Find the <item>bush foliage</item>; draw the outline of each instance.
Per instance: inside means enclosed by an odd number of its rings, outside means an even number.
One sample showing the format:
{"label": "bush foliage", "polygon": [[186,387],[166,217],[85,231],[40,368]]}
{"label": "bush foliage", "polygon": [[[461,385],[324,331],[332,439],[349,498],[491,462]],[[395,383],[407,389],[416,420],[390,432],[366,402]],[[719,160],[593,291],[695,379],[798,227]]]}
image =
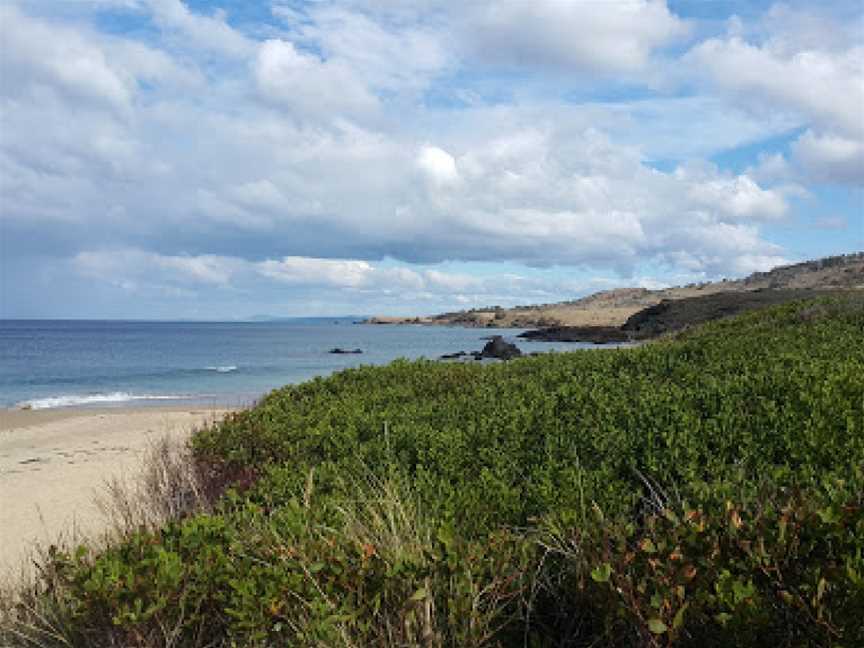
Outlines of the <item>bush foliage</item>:
{"label": "bush foliage", "polygon": [[274,391],[254,407],[197,433],[193,453],[209,484],[233,483],[214,509],[136,532],[102,552],[53,553],[6,633],[16,642],[104,646],[731,646],[864,646],[864,309],[860,297],[796,303],[714,323],[638,348],[556,353],[489,366],[399,361],[385,367],[364,367]]}

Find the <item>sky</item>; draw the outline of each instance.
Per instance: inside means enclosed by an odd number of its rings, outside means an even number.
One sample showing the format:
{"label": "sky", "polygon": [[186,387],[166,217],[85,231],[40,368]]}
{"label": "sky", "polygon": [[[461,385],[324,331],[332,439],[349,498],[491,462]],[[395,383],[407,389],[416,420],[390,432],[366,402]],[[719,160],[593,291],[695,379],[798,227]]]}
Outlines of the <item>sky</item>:
{"label": "sky", "polygon": [[479,306],[556,302],[619,286],[659,287],[741,276],[783,264],[864,249],[864,5],[856,1],[774,3],[742,0],[305,0],[0,0],[0,318],[238,319],[253,316],[417,315]]}

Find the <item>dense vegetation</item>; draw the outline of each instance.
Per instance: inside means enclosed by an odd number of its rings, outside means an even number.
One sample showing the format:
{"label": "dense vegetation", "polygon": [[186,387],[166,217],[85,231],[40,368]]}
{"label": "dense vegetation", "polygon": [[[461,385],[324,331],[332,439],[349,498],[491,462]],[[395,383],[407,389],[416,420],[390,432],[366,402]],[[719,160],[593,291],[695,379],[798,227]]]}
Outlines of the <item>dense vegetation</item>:
{"label": "dense vegetation", "polygon": [[489,366],[400,361],[383,368],[364,367],[273,392],[257,405],[197,434],[193,448],[202,477],[212,490],[234,484],[211,509],[131,534],[105,551],[54,552],[34,589],[26,594],[14,640],[89,646],[684,646],[861,646],[864,638],[864,299],[847,298],[792,304],[713,323],[640,348],[552,354]]}

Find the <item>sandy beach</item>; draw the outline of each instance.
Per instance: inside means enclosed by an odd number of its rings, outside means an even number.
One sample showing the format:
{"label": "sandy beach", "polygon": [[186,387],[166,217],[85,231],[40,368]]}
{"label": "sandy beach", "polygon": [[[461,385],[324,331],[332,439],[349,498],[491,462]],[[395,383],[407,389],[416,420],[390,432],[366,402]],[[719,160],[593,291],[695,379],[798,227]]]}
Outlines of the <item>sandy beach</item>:
{"label": "sandy beach", "polygon": [[62,538],[97,535],[106,522],[94,500],[107,480],[114,476],[133,474],[139,465],[141,455],[150,440],[168,435],[182,438],[188,436],[195,427],[220,417],[226,410],[182,408],[13,410],[0,410],[0,575],[11,575],[20,570],[34,543],[48,544]]}

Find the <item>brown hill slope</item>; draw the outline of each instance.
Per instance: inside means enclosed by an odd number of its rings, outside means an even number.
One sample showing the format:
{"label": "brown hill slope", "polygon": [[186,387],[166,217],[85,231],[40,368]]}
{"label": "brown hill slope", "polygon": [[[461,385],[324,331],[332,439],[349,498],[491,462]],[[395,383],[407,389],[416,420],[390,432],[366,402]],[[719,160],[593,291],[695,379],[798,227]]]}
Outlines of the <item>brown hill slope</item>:
{"label": "brown hill slope", "polygon": [[774,268],[767,272],[754,273],[742,279],[703,283],[657,290],[649,290],[642,288],[622,288],[599,292],[577,300],[559,303],[509,308],[488,308],[454,312],[419,318],[397,318],[377,317],[369,319],[369,323],[413,323],[475,327],[505,327],[524,328],[562,326],[600,326],[619,327],[639,311],[659,304],[665,300],[677,300],[721,293],[786,290],[803,290],[864,289],[864,251]]}

